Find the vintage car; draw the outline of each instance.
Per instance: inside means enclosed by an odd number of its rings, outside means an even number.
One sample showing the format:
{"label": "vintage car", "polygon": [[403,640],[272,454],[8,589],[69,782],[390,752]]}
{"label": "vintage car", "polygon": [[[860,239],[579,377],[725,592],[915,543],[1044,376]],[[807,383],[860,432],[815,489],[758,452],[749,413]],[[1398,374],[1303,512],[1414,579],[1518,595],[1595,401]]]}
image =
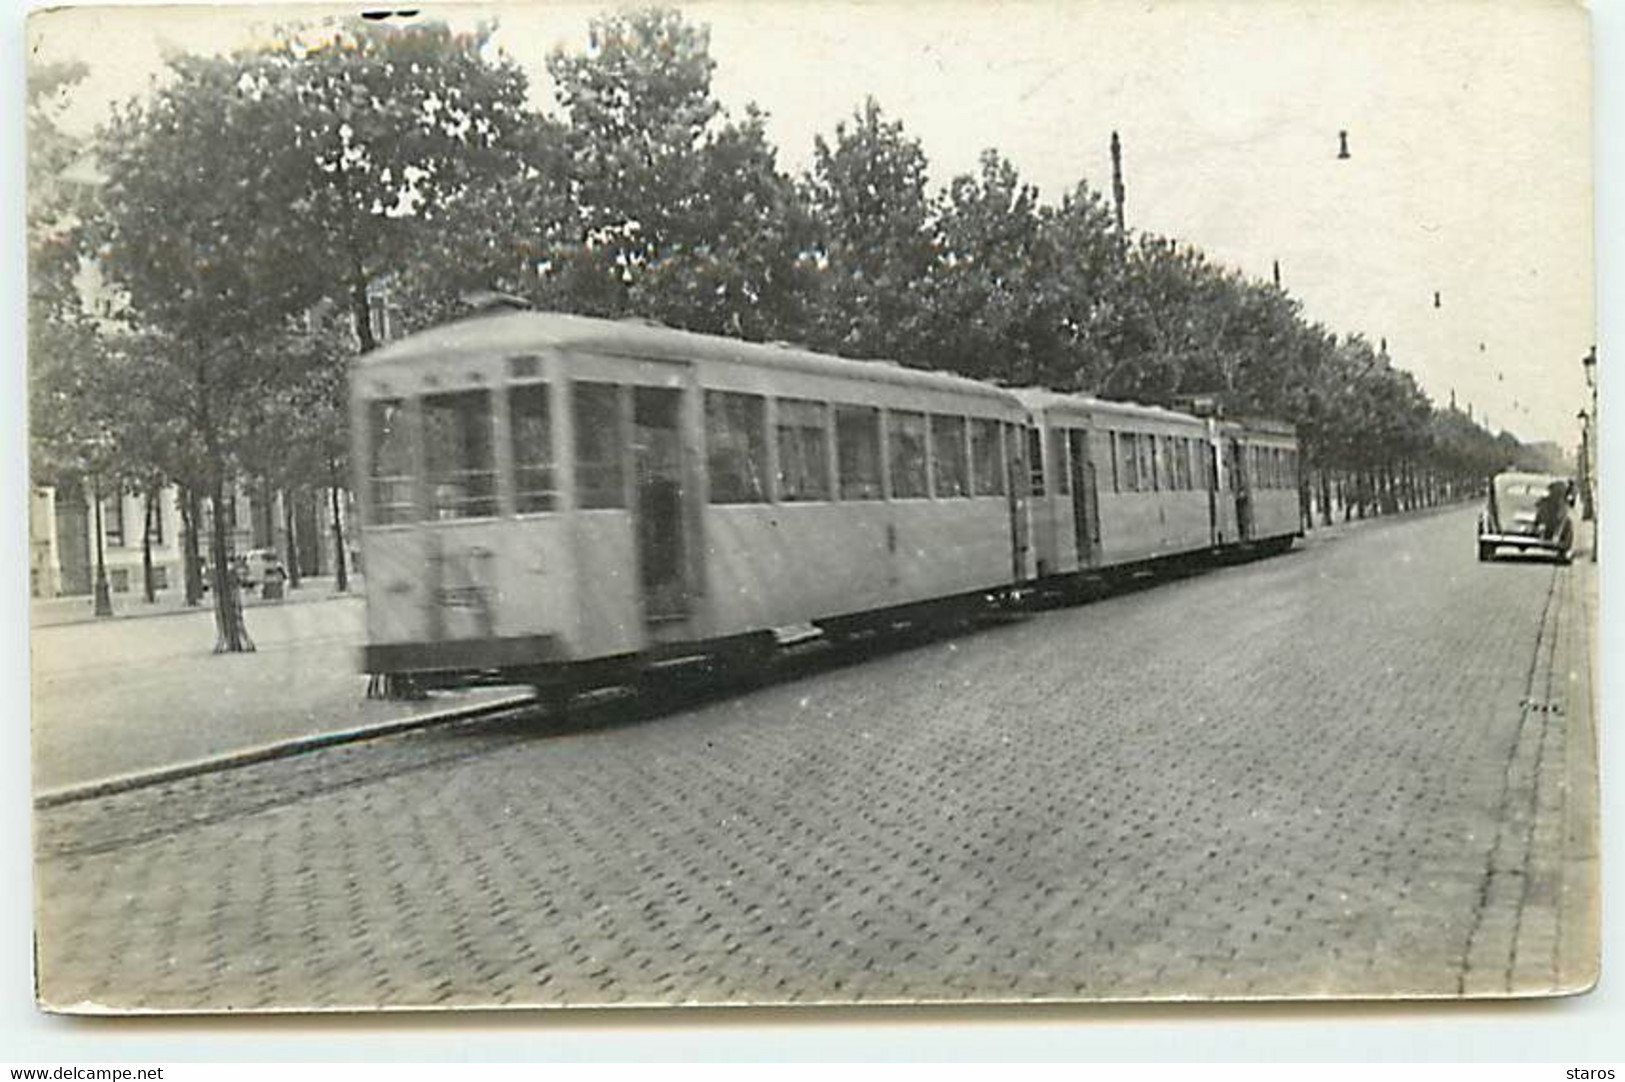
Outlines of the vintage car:
{"label": "vintage car", "polygon": [[1576,497],[1571,479],[1553,475],[1507,471],[1492,478],[1486,503],[1479,516],[1477,536],[1477,551],[1479,561],[1492,560],[1498,548],[1515,548],[1520,551],[1534,550],[1551,554],[1560,562],[1567,563],[1571,559],[1574,541],[1574,527],[1569,513]]}

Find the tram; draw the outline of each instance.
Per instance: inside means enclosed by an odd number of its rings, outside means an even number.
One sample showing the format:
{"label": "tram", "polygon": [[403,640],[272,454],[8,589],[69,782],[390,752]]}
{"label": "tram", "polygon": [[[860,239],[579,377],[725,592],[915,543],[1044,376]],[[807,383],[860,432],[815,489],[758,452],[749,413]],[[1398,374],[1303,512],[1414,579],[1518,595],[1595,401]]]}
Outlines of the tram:
{"label": "tram", "polygon": [[1049,580],[1205,550],[1290,538],[1297,530],[1294,436],[1282,426],[1231,424],[1151,407],[1043,391],[1011,390],[953,375],[702,335],[639,322],[511,310],[465,318],[392,343],[354,362],[351,403],[368,609],[362,669],[428,687],[527,682],[553,695],[696,658],[755,664],[780,645],[811,637],[848,635],[984,605]]}

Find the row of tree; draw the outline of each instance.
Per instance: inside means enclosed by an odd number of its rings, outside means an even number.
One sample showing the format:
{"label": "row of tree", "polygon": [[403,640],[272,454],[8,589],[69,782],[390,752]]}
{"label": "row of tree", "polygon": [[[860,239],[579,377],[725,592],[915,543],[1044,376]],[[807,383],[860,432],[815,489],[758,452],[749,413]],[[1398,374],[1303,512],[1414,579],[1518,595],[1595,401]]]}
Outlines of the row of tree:
{"label": "row of tree", "polygon": [[[1106,202],[1084,181],[1050,204],[997,152],[933,192],[923,147],[871,99],[815,146],[811,168],[797,177],[781,171],[760,110],[732,115],[714,98],[708,32],[663,9],[597,19],[586,51],[549,57],[554,109],[531,108],[523,71],[492,48],[491,32],[345,22],[285,30],[274,43],[222,57],[176,56],[152,93],[124,107],[86,144],[58,128],[54,111],[83,71],[39,67],[30,81],[31,350],[36,474],[44,481],[86,480],[144,491],[179,483],[190,530],[209,517],[220,648],[246,646],[230,583],[225,515],[216,513],[244,477],[287,492],[338,487],[346,469],[345,361],[376,346],[381,286],[406,331],[456,314],[467,291],[495,289],[527,297],[540,307],[605,316],[639,315],[689,329],[950,370],[981,378],[1155,401],[1218,393],[1231,411],[1284,418],[1299,425],[1322,514],[1377,511],[1425,501],[1502,468],[1517,449],[1452,409],[1439,411],[1382,349],[1311,323],[1285,291],[1216,265],[1188,243],[1121,230]],[[84,268],[99,274],[110,311],[84,311]],[[93,161],[93,183],[66,183],[74,161]]]}

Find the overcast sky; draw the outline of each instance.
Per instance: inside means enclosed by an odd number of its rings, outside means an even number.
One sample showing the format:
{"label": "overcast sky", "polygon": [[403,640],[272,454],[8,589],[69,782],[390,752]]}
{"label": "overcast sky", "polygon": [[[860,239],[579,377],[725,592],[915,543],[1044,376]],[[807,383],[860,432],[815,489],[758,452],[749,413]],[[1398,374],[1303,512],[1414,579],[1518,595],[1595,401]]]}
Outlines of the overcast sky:
{"label": "overcast sky", "polygon": [[[1591,264],[1589,49],[1584,11],[1574,4],[1541,0],[1319,3],[1191,0],[1175,3],[812,3],[743,1],[684,5],[688,17],[711,28],[717,97],[734,112],[753,100],[769,112],[782,168],[806,167],[816,133],[828,134],[869,94],[922,141],[938,183],[973,167],[981,149],[996,146],[1051,201],[1080,179],[1109,192],[1111,130],[1123,138],[1129,224],[1193,242],[1224,263],[1263,278],[1279,259],[1284,285],[1331,329],[1387,339],[1391,355],[1442,405],[1450,395],[1523,438],[1577,442],[1576,411],[1587,403],[1580,358],[1595,340]],[[165,47],[207,52],[249,43],[291,12],[261,8],[76,10],[35,18],[31,48],[40,60],[84,59],[93,69],[74,105],[75,122],[86,129],[106,115],[108,100],[139,94],[160,69]],[[457,24],[497,17],[499,45],[530,73],[537,105],[553,107],[543,61],[553,48],[584,49],[589,18],[607,4],[421,8],[426,17],[454,11]],[[1337,159],[1338,130],[1348,130],[1351,158]]]}

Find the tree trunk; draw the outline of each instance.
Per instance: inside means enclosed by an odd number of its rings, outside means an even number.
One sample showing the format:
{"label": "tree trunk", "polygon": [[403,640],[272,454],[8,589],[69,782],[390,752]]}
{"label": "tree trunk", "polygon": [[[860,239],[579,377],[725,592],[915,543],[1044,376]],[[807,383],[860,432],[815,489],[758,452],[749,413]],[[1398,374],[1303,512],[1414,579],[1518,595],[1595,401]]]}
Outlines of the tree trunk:
{"label": "tree trunk", "polygon": [[179,490],[179,505],[182,521],[182,550],[185,603],[188,607],[195,607],[200,603],[203,592],[201,577],[200,542],[198,534],[200,512],[199,497],[190,487]]}
{"label": "tree trunk", "polygon": [[232,554],[226,512],[225,485],[217,478],[212,482],[210,498],[213,512],[211,516],[211,575],[217,636],[214,653],[252,652],[254,648],[243,621],[240,589],[232,563]]}
{"label": "tree trunk", "polygon": [[353,279],[351,285],[351,313],[360,353],[364,354],[376,349],[378,344],[374,336],[370,317],[371,303],[367,290],[366,278],[360,266],[353,266]]}
{"label": "tree trunk", "polygon": [[330,458],[329,464],[332,522],[335,550],[335,582],[337,591],[343,593],[348,591],[348,579],[347,560],[339,491],[339,474],[337,462]]}
{"label": "tree trunk", "polygon": [[276,519],[274,501],[274,490],[269,478],[261,478],[257,499],[259,505],[259,524],[264,547],[275,549]]}
{"label": "tree trunk", "polygon": [[1321,516],[1323,526],[1330,527],[1334,521],[1332,503],[1332,484],[1329,470],[1323,468],[1320,472],[1321,502]]}
{"label": "tree trunk", "polygon": [[156,490],[150,487],[145,492],[143,527],[142,549],[144,597],[147,603],[151,604],[156,601],[156,594],[153,571],[152,543],[151,539],[156,508]]}
{"label": "tree trunk", "polygon": [[294,509],[295,499],[295,490],[285,489],[283,493],[283,510],[286,556],[286,567],[288,575],[288,585],[290,589],[299,589],[302,579],[300,563],[300,557]]}

